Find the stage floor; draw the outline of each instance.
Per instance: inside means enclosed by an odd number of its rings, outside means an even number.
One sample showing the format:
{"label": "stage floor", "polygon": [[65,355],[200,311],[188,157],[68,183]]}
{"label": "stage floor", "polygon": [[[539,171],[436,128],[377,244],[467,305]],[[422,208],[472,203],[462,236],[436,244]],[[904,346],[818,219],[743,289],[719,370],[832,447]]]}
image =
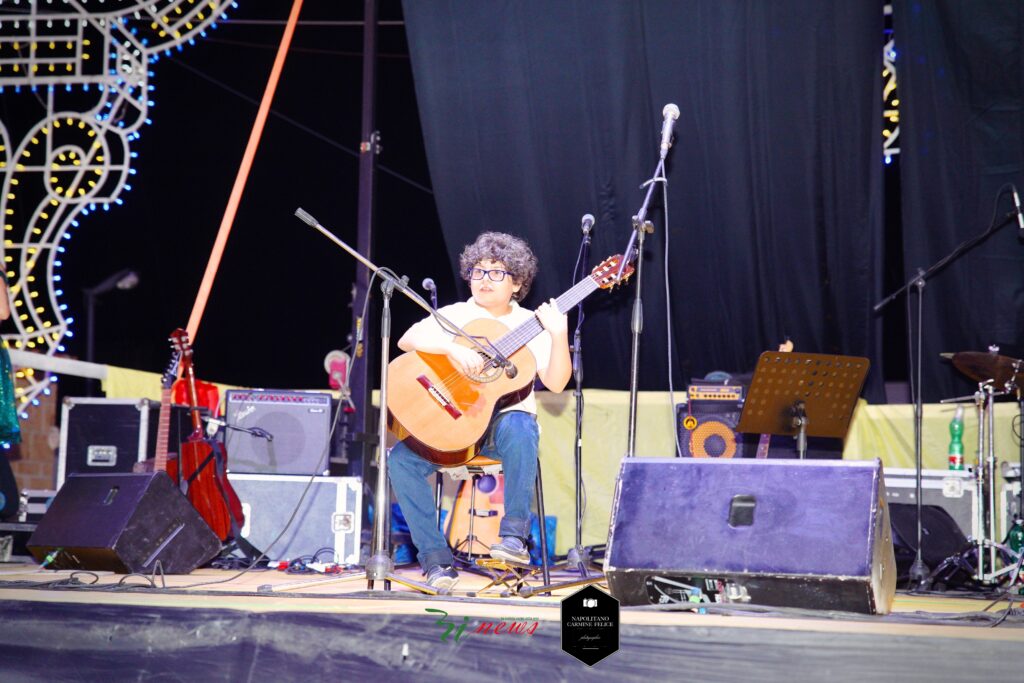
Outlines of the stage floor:
{"label": "stage floor", "polygon": [[[879,676],[902,680],[1018,680],[1024,663],[1024,619],[1016,610],[1006,613],[1008,600],[898,593],[892,615],[876,616],[793,609],[713,606],[704,615],[671,607],[621,608],[620,650],[590,668],[560,650],[560,600],[579,588],[561,589],[552,596],[503,597],[497,592],[481,593],[488,579],[465,572],[451,596],[426,596],[393,582],[391,591],[368,591],[366,581],[268,571],[198,570],[189,575],[156,577],[157,588],[145,577],[105,573],[40,570],[32,565],[0,565],[0,672],[5,680],[130,680],[173,671],[175,680],[253,680],[271,675],[323,679],[334,675],[371,674],[389,680],[477,680],[483,672],[514,680],[790,680],[794,676],[847,681]],[[530,633],[478,633],[481,624],[503,621],[536,624]],[[449,620],[468,625],[459,639],[441,639],[446,629],[428,609],[446,611]],[[400,569],[398,574],[413,581],[423,578],[418,570]],[[575,579],[575,574],[554,574],[553,581]]]}

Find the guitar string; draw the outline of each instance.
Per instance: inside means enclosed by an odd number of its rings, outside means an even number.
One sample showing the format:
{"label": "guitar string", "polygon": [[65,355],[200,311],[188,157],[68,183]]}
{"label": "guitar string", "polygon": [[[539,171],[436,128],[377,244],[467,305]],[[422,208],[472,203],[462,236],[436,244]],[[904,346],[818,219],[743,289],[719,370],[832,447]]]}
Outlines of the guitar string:
{"label": "guitar string", "polygon": [[[493,343],[493,347],[501,356],[508,357],[545,330],[537,317],[532,317],[508,332]],[[568,311],[580,301],[594,291],[599,288],[598,284],[591,276],[579,282],[556,299],[556,304],[560,312]],[[439,377],[440,384],[446,391],[445,399],[460,408],[466,408],[469,404],[457,402],[451,392],[466,376],[458,370],[454,370],[444,377]]]}

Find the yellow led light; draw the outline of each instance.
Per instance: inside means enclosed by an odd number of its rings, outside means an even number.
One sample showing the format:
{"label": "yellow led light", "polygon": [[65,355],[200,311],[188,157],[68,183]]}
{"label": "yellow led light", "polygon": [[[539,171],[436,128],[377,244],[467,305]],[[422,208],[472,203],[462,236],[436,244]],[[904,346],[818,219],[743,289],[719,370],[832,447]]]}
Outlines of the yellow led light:
{"label": "yellow led light", "polygon": [[66,63],[66,71],[70,72],[74,71],[73,70],[72,64],[68,63],[67,65]]}
{"label": "yellow led light", "polygon": [[9,200],[10,198],[11,200],[15,199],[15,195],[12,193],[10,193],[7,195]]}
{"label": "yellow led light", "polygon": [[49,214],[42,212],[41,211],[40,216],[45,219],[49,219]]}
{"label": "yellow led light", "polygon": [[26,314],[22,314],[24,315],[19,316],[19,319],[23,321],[28,319],[28,315]]}
{"label": "yellow led light", "polygon": [[87,60],[90,58],[89,54],[85,53],[82,54],[82,58],[83,60]]}
{"label": "yellow led light", "polygon": [[54,64],[50,64],[48,67],[48,71],[52,73],[53,72],[55,71],[55,66]]}
{"label": "yellow led light", "polygon": [[36,344],[35,343],[30,341],[31,342],[27,342],[26,346],[31,349],[35,348]]}
{"label": "yellow led light", "polygon": [[88,46],[91,45],[91,41],[89,39],[85,39],[81,42],[84,46]]}
{"label": "yellow led light", "polygon": [[22,156],[27,158],[31,156],[31,153],[27,149],[22,152]]}
{"label": "yellow led light", "polygon": [[17,179],[11,179],[11,181],[10,181],[12,185],[18,185],[20,181]]}
{"label": "yellow led light", "polygon": [[882,131],[883,137],[889,137],[891,134],[889,130],[885,129]]}
{"label": "yellow led light", "polygon": [[23,301],[19,299],[15,301],[15,305],[16,307],[20,307],[23,303]]}
{"label": "yellow led light", "polygon": [[[40,306],[35,309],[37,313],[41,313],[44,311],[44,307]],[[36,341],[38,341],[42,342],[43,340],[44,339],[40,338]]]}
{"label": "yellow led light", "polygon": [[25,279],[29,282],[33,282],[35,281],[35,277],[34,275],[30,275]]}
{"label": "yellow led light", "polygon": [[32,137],[31,140],[32,144],[38,144],[39,142],[38,138],[36,137]]}
{"label": "yellow led light", "polygon": [[49,48],[52,49],[50,50],[55,49],[55,43],[54,41],[50,41],[49,44]]}
{"label": "yellow led light", "polygon": [[35,327],[33,326],[29,326],[25,328],[27,332],[33,332],[35,331]]}
{"label": "yellow led light", "polygon": [[899,99],[897,98],[892,100],[892,105],[894,106],[898,106],[899,104]]}
{"label": "yellow led light", "polygon": [[59,202],[55,199],[51,199],[50,204],[55,207],[59,205]]}

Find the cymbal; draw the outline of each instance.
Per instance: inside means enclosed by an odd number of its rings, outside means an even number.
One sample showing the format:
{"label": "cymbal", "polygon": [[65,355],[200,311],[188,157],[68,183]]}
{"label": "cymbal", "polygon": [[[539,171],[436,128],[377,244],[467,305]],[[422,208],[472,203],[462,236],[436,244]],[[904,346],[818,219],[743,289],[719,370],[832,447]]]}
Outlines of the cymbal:
{"label": "cymbal", "polygon": [[1024,361],[986,352],[957,352],[952,357],[952,361],[955,367],[965,375],[973,380],[980,382],[991,380],[998,386],[1002,386],[1013,379],[1024,370]]}

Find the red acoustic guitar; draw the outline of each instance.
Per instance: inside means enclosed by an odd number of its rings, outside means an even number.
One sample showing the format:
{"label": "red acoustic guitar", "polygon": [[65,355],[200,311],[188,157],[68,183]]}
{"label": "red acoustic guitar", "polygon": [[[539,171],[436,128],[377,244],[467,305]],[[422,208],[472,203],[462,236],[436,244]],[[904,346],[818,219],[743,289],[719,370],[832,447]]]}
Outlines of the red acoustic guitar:
{"label": "red acoustic guitar", "polygon": [[231,536],[233,521],[238,529],[245,523],[241,504],[226,475],[227,455],[220,443],[214,440],[205,438],[199,410],[191,348],[187,331],[177,328],[171,335],[172,344],[178,353],[188,387],[189,403],[193,430],[190,436],[181,444],[178,459],[177,473],[169,471],[173,479],[181,481],[185,493],[190,501],[218,537],[223,541]]}
{"label": "red acoustic guitar", "polygon": [[[483,339],[513,364],[515,371],[508,373],[489,357],[480,376],[468,378],[453,367],[446,355],[411,352],[400,355],[389,364],[388,403],[392,431],[421,457],[441,466],[457,466],[471,459],[495,411],[524,398],[532,389],[536,373],[536,362],[525,344],[544,330],[535,316],[512,330],[494,319],[481,319],[470,322],[463,329],[470,335]],[[608,289],[618,283],[622,257],[617,255],[610,257],[594,268],[590,276],[580,281],[556,300],[559,311],[565,313],[597,289]],[[633,267],[627,263],[620,276],[623,281],[633,273]],[[470,345],[467,341],[457,338],[455,342]]]}

